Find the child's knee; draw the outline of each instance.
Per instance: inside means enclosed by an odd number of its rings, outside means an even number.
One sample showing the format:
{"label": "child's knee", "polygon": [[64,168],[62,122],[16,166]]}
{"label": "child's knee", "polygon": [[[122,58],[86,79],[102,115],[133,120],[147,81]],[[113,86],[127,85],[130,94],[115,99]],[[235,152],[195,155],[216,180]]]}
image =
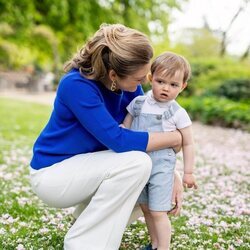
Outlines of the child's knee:
{"label": "child's knee", "polygon": [[160,219],[168,217],[167,212],[165,211],[155,211],[149,210],[150,214],[154,220],[160,220]]}
{"label": "child's knee", "polygon": [[151,215],[151,212],[148,207],[147,204],[140,204],[141,209],[144,215]]}

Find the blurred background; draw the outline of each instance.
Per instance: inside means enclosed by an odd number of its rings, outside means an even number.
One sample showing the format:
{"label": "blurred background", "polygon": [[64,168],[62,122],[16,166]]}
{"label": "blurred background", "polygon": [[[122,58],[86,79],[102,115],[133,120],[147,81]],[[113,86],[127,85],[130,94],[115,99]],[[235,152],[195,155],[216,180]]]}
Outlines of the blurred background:
{"label": "blurred background", "polygon": [[[55,90],[59,79],[63,73],[63,65],[84,43],[88,37],[92,36],[102,23],[121,23],[146,33],[151,39],[155,52],[155,57],[167,49],[183,55],[190,61],[193,73],[188,89],[182,93],[179,99],[182,105],[186,107],[193,119],[196,119],[208,124],[214,124],[229,127],[239,128],[249,131],[250,115],[249,109],[250,97],[250,0],[127,0],[25,0],[21,1],[15,0],[0,0],[0,92],[9,91],[27,91],[31,93],[38,93]],[[146,84],[145,91],[150,87]]]}
{"label": "blurred background", "polygon": [[[0,191],[0,249],[9,250],[54,250],[63,249],[63,240],[66,233],[71,226],[71,208],[63,210],[47,207],[31,190],[29,179],[29,164],[32,153],[32,146],[38,135],[48,121],[59,80],[63,73],[63,65],[86,41],[99,27],[101,23],[121,23],[146,33],[151,39],[156,57],[164,51],[168,50],[184,55],[191,63],[192,77],[186,90],[179,95],[178,102],[187,110],[193,121],[194,136],[196,147],[196,172],[199,190],[185,190],[182,214],[178,217],[171,217],[173,227],[172,250],[243,250],[250,249],[250,195],[249,191],[250,163],[250,43],[250,0],[42,0],[0,0]],[[137,250],[148,244],[149,240],[145,225],[142,218],[129,227],[124,234],[120,250]],[[183,169],[181,154],[177,154],[177,170]],[[144,84],[144,91],[148,90],[150,85]]]}

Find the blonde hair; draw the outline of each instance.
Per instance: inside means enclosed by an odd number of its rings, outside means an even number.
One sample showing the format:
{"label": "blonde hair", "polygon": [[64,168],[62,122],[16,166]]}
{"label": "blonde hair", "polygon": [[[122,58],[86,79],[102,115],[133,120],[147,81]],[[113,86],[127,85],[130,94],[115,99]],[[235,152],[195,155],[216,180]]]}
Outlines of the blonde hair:
{"label": "blonde hair", "polygon": [[153,50],[148,38],[143,33],[120,24],[102,24],[99,29],[95,34],[79,51],[72,59],[65,64],[64,69],[67,72],[74,68],[77,68],[83,76],[97,80],[101,80],[107,77],[109,70],[113,69],[119,77],[123,78],[134,73],[139,67],[149,63],[153,55]]}
{"label": "blonde hair", "polygon": [[180,71],[183,72],[183,83],[187,82],[190,79],[191,75],[191,67],[189,63],[186,59],[186,58],[180,55],[176,54],[172,52],[165,52],[156,58],[153,62],[151,66],[151,72],[152,76],[155,72],[161,72],[165,75],[171,77],[175,75],[176,71]]}

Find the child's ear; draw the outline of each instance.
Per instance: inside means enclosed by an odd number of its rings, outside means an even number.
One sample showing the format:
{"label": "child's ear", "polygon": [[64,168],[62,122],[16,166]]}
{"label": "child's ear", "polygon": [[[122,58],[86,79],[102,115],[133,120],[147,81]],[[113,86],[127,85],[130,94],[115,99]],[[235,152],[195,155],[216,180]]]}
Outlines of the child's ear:
{"label": "child's ear", "polygon": [[183,91],[187,86],[187,82],[184,82],[182,86],[181,91]]}
{"label": "child's ear", "polygon": [[152,74],[150,72],[147,76],[147,80],[151,82],[152,80]]}

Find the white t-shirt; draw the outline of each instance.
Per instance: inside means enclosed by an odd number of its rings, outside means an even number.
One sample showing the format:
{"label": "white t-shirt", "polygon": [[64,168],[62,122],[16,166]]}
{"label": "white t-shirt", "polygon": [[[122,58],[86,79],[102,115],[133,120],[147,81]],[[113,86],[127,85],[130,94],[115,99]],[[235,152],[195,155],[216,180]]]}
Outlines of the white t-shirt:
{"label": "white t-shirt", "polygon": [[[184,108],[180,107],[174,114],[173,116],[168,119],[163,119],[162,122],[163,131],[173,131],[177,129],[182,129],[191,125],[192,123],[190,118],[188,114]],[[162,115],[173,102],[174,102],[178,103],[174,100],[167,102],[159,102],[154,99],[152,92],[152,90],[151,90],[147,93],[145,101],[142,106],[141,113],[147,114],[151,114]],[[134,106],[136,99],[140,98],[140,96],[132,100],[130,104],[127,107],[128,112],[133,116],[134,116]]]}

